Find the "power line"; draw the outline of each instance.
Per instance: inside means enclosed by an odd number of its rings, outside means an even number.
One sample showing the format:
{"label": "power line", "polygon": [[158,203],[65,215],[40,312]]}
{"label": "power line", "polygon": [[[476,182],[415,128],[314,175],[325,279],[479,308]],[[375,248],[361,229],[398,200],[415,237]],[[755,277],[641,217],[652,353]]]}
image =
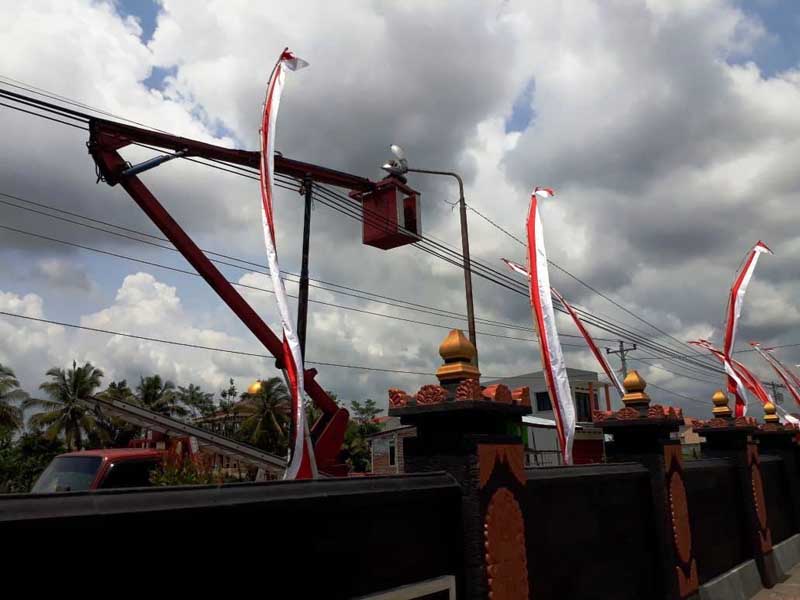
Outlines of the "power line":
{"label": "power line", "polygon": [[[88,122],[90,115],[69,109],[33,98],[4,90],[0,90],[0,94],[4,94],[14,100],[36,106],[43,110],[55,111],[61,116],[65,116],[73,118],[82,119]],[[652,324],[597,290],[593,288],[576,276],[550,260],[551,264],[595,293],[599,295],[628,313],[665,335],[680,343],[680,341]],[[63,96],[56,95],[40,88],[29,86],[10,84],[18,88],[52,98],[57,98],[65,102],[92,110],[124,120],[142,125],[143,124],[94,108],[87,104],[73,101]],[[234,173],[257,180],[256,172],[242,167],[234,167],[239,170]],[[477,210],[472,207],[472,210],[490,222],[502,231],[520,243],[521,241],[499,226]],[[184,157],[185,159],[233,173],[233,170],[220,167],[219,164],[215,165],[204,162],[188,157]],[[441,250],[449,250],[440,243],[439,245]],[[496,283],[500,282],[495,278],[487,278]],[[494,270],[493,274],[497,276],[501,274]],[[429,235],[426,240],[436,239]],[[478,261],[472,261],[476,266],[480,264]],[[12,80],[18,84],[23,83],[17,80]],[[443,258],[440,252],[438,257]],[[137,144],[146,147],[150,147],[146,145]],[[221,163],[221,161],[213,161],[217,163]],[[453,256],[458,257],[457,253]],[[705,359],[708,357],[701,357]]]}
{"label": "power line", "polygon": [[[4,225],[0,225],[0,229],[35,238],[113,257],[143,264],[190,276],[201,277],[198,273],[188,270],[101,249],[40,234],[35,233]],[[445,325],[415,320],[406,318],[328,302],[309,298],[309,302],[329,307],[415,324],[449,330],[455,328],[451,325]],[[528,342],[536,342],[534,338],[522,338],[478,331],[478,335]],[[267,293],[274,294],[274,290],[228,280],[234,286]],[[572,344],[562,344],[565,346],[582,348],[584,345]],[[297,298],[297,295],[287,294],[291,298]]]}
{"label": "power line", "polygon": [[[615,334],[623,330],[628,338],[634,340],[651,349],[669,354],[675,355],[676,351],[670,347],[637,335],[626,329],[621,329],[615,326],[609,327],[607,320],[605,325],[601,324],[604,320],[579,308],[577,312],[581,313],[587,323],[609,333]],[[473,273],[521,295],[528,297],[527,288],[521,285],[519,281],[509,276],[483,264],[477,260],[473,260]],[[420,241],[413,245],[462,269],[459,251],[447,248],[445,244],[437,244],[435,249],[426,246],[422,243],[428,239],[420,235]],[[341,200],[338,206],[323,203],[356,220],[367,220],[367,215],[362,215],[352,206],[352,201],[346,197],[330,190],[325,190],[328,195],[338,196]],[[700,355],[700,360],[693,356],[688,356],[684,359],[700,367],[715,371],[719,370],[704,355]],[[556,302],[555,308],[565,313],[565,309]],[[505,281],[498,281],[497,276],[503,277]]]}
{"label": "power line", "polygon": [[[59,116],[88,122],[90,115],[5,90],[0,90],[2,96]],[[429,235],[420,237],[420,242],[414,245],[432,255],[461,268],[460,253],[444,243]],[[329,203],[320,202],[363,222],[368,216],[357,212],[361,207],[355,208],[350,198],[321,186],[316,186],[314,190],[319,190],[327,196]],[[475,259],[473,272],[505,288],[527,296],[527,291],[520,288],[520,283]],[[257,180],[257,171],[219,161],[206,162],[195,159],[183,157],[187,160],[235,174]],[[562,267],[551,261],[554,266],[586,287],[633,316],[682,345],[678,340],[590,286]],[[675,351],[665,345],[648,340],[645,345],[644,339],[628,331],[624,331],[628,336],[639,341],[643,345],[676,357]],[[683,355],[684,360],[695,363],[699,367],[716,371],[717,369],[708,364],[709,357],[695,353],[695,355]],[[592,318],[586,323],[612,333],[624,330],[604,324],[594,315],[586,315]],[[295,189],[299,182],[287,177],[281,186]],[[136,144],[159,152],[159,149],[143,144]],[[703,362],[699,362],[696,356],[700,356]],[[38,116],[45,116],[37,113],[29,113]],[[234,168],[223,168],[221,164]],[[339,202],[337,207],[331,204]],[[20,108],[8,106],[16,110]]]}
{"label": "power line", "polygon": [[[131,236],[108,230],[83,223],[48,214],[48,213],[26,207],[22,207],[0,199],[0,203],[4,203],[15,208],[32,211],[37,214],[66,221],[70,223],[86,227],[115,235],[119,235],[127,239],[150,245],[162,249],[171,250],[176,252],[178,251],[170,246],[165,246],[144,240],[139,239]],[[40,203],[35,203],[32,201],[28,201],[17,196],[13,196],[6,194],[6,197],[11,197],[19,201],[32,203],[36,205],[45,207],[49,210],[53,210],[66,213],[97,222],[103,223],[113,227],[117,227],[149,237],[159,239],[157,236],[153,236],[139,232],[113,224],[86,217],[77,213],[73,213],[59,209]],[[593,324],[597,327],[615,334],[619,334],[621,330],[617,328],[609,328],[589,320],[589,324]],[[224,261],[214,261],[223,264],[231,265],[232,264]],[[245,269],[238,265],[232,265],[233,266],[248,271],[253,269]],[[659,348],[650,345],[651,349],[655,349],[658,350]],[[622,331],[623,337],[627,332]],[[368,301],[374,301],[370,297]],[[577,310],[584,312],[578,307]],[[345,292],[336,292],[340,294]],[[594,316],[590,315],[593,320]],[[400,307],[404,309],[408,307]],[[570,334],[562,334],[566,336]],[[347,294],[352,296],[354,294]],[[446,260],[449,257],[445,257]],[[636,339],[640,339],[637,336]],[[670,360],[668,357],[666,360]]]}
{"label": "power line", "polygon": [[[422,309],[417,312],[424,312],[438,316],[445,316],[457,318],[462,320],[466,319],[465,315],[445,309],[425,305],[401,299],[393,298],[365,290],[317,279],[312,279],[315,283],[371,296],[388,301],[380,303],[412,310],[408,307],[399,305],[397,303],[405,304]],[[92,222],[170,244],[168,239],[137,230],[62,209],[7,193],[0,192],[0,196],[72,216]],[[178,252],[172,245],[164,246],[105,229],[88,226],[87,224],[75,221],[19,205],[0,199],[0,203],[4,205],[99,231],[134,241],[151,245],[167,250]],[[244,267],[220,261],[212,261],[230,266],[249,272],[253,271],[268,275],[268,270],[261,264],[244,259],[201,248],[204,253],[240,262],[248,266]],[[526,331],[534,331],[529,327],[487,319],[476,319],[478,321],[491,326],[495,326]],[[339,293],[375,302],[376,300],[325,288],[319,285],[311,285],[334,293]],[[283,271],[284,275],[300,278],[297,274],[287,271]],[[297,282],[288,280],[293,283]]]}
{"label": "power line", "polygon": [[696,381],[703,383],[710,384],[716,384],[717,382],[707,379],[703,379],[680,373],[667,369],[659,365],[653,364],[648,361],[632,357],[627,360],[644,363],[649,367],[670,373],[671,374],[679,377]]}
{"label": "power line", "polygon": [[[435,316],[455,318],[464,320],[464,316],[454,312],[418,304],[410,303],[416,306],[425,308],[415,308],[387,301],[382,301],[356,294],[336,290],[332,290],[320,285],[310,286],[326,291],[403,309],[430,314]],[[50,214],[34,209],[22,206],[0,199],[0,204],[81,226],[113,235],[119,235],[127,239],[153,246],[160,249],[178,252],[173,246],[165,246],[116,232]],[[168,266],[123,255],[14,228],[3,226],[3,228],[21,234],[48,240],[54,242],[72,246],[91,251],[167,269],[177,270]],[[65,211],[43,204],[24,199],[20,197],[0,192],[0,196],[10,197],[19,201],[33,204],[95,222],[159,240],[167,241],[162,238],[96,219],[91,218],[69,211]],[[479,322],[492,326],[533,332],[533,328],[526,328],[518,325],[489,320],[480,319]],[[247,268],[227,262],[211,259],[215,263],[231,266],[247,272],[256,272],[267,275],[268,271],[258,268],[257,263],[248,263],[255,267]],[[383,296],[355,288],[315,280],[324,284],[375,296],[379,298],[388,298]],[[209,254],[226,257],[234,260],[243,260],[223,254],[203,250]],[[178,272],[196,275],[198,274],[177,268]],[[483,335],[489,335],[497,337],[510,337],[484,332]],[[582,336],[570,334],[563,334],[564,336],[578,338]],[[508,338],[530,341],[536,341],[530,338]],[[368,313],[383,316],[388,316],[381,313]],[[320,300],[316,302],[326,304]]]}
{"label": "power line", "polygon": [[[129,338],[190,348],[231,354],[255,358],[273,360],[274,356],[224,348],[214,347],[190,343],[151,337],[85,326],[2,311],[0,311],[0,315],[48,324],[92,332],[125,337]],[[433,373],[400,369],[392,369],[315,361],[305,361],[305,364],[372,371],[427,376],[433,376]]]}
{"label": "power line", "polygon": [[671,395],[685,399],[695,402],[703,404],[707,404],[707,403],[699,399],[682,394],[657,385],[652,383],[647,382],[647,386],[650,387],[655,388]]}
{"label": "power line", "polygon": [[[625,307],[602,292],[596,289],[569,271],[548,258],[548,263],[594,293],[600,296],[620,309],[664,335],[679,343],[682,347],[686,344],[647,320],[637,315]],[[507,236],[521,245],[527,248],[527,244],[485,215],[476,209],[468,205],[469,209]],[[702,357],[702,353],[694,352],[698,357]]]}

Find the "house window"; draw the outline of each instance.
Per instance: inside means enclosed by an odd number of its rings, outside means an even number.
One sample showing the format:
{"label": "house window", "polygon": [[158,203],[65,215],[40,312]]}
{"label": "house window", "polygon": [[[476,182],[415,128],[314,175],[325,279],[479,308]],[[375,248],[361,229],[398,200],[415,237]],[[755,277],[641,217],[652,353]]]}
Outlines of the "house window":
{"label": "house window", "polygon": [[580,422],[586,422],[591,421],[591,416],[590,395],[586,392],[579,392],[575,391],[575,399],[577,411],[577,420]]}
{"label": "house window", "polygon": [[393,436],[389,441],[389,466],[396,466],[396,436]]}
{"label": "house window", "polygon": [[552,406],[548,392],[544,391],[545,392],[536,392],[535,394],[536,406],[537,412],[552,411]]}

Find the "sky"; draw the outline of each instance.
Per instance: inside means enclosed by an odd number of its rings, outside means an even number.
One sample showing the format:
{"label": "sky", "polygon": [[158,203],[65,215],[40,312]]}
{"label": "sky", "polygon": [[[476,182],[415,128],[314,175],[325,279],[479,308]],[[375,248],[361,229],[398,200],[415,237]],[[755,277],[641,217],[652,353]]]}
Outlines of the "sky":
{"label": "sky", "polygon": [[[170,132],[230,147],[257,149],[261,105],[270,69],[286,45],[312,65],[288,76],[278,124],[276,148],[287,156],[379,180],[390,143],[403,145],[413,167],[458,171],[464,178],[467,203],[510,234],[522,239],[530,191],[537,184],[557,191],[541,208],[549,257],[584,283],[552,269],[551,281],[572,303],[689,354],[682,341],[705,336],[720,344],[726,296],[741,259],[758,239],[776,252],[761,259],[746,298],[737,343],[740,359],[769,381],[775,377],[748,348],[748,341],[787,346],[775,354],[788,365],[800,362],[799,272],[800,214],[794,207],[800,181],[794,158],[800,148],[800,8],[792,0],[595,0],[520,2],[279,2],[208,1],[202,10],[187,0],[52,0],[26,4],[0,0],[0,87],[19,82]],[[257,341],[199,278],[130,259],[190,270],[177,253],[86,227],[88,217],[153,235],[158,232],[120,187],[97,184],[84,132],[0,107],[0,194],[0,201],[0,223],[50,240],[0,229],[0,311],[204,346],[264,354]],[[422,313],[346,295],[327,286],[311,289],[309,316],[308,359],[315,362],[413,372],[400,373],[318,365],[318,381],[345,402],[373,398],[384,407],[389,386],[412,392],[435,379],[439,344],[451,326],[466,328],[465,320]],[[13,367],[26,390],[35,394],[47,368],[90,361],[104,370],[107,382],[158,373],[180,385],[194,383],[218,393],[232,377],[241,390],[255,379],[276,375],[272,360],[175,346],[0,316],[0,363]],[[362,245],[360,225],[317,202],[312,213],[311,278],[464,315],[462,270],[408,246],[386,251]],[[142,177],[201,247],[265,265],[257,183],[183,161],[172,161]],[[484,380],[540,370],[527,298],[475,277],[475,307],[477,318],[516,325],[514,329],[479,322],[480,367]],[[693,370],[641,348],[630,353],[630,366],[640,371],[655,402],[677,405],[695,416],[709,415],[711,394],[724,383],[714,372]],[[423,234],[459,247],[457,188],[448,178],[413,175],[408,182],[421,192]],[[278,190],[275,211],[281,266],[292,274],[300,271],[303,201],[296,191]],[[502,270],[501,256],[524,262],[524,247],[473,211],[468,212],[472,255]],[[230,280],[251,286],[242,293],[277,332],[277,308],[267,278],[251,269],[220,268]],[[570,323],[558,316],[568,367],[599,370]],[[134,163],[153,154],[126,148],[124,157]],[[594,330],[603,345],[616,345],[616,337]],[[52,218],[53,209],[72,212],[71,222]]]}

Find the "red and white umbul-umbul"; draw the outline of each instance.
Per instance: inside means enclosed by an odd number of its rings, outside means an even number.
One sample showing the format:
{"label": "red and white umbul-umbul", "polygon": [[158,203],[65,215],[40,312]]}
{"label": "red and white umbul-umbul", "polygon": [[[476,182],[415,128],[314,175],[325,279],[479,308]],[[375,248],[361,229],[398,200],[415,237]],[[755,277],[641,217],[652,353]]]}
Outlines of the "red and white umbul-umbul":
{"label": "red and white umbul-umbul", "polygon": [[[600,350],[591,336],[577,313],[561,294],[556,289],[551,287],[551,292],[560,302],[571,317],[595,357],[603,370],[617,390],[621,397],[625,394],[624,389],[616,374],[611,367],[605,356]],[[501,260],[512,270],[524,276],[529,279],[530,275],[525,267],[513,261],[503,258]]]}
{"label": "red and white umbul-umbul", "polygon": [[295,332],[289,308],[288,298],[280,269],[276,248],[273,205],[274,151],[277,116],[285,78],[286,69],[293,71],[309,64],[293,54],[287,48],[283,51],[273,70],[267,89],[260,134],[261,151],[260,164],[260,183],[262,202],[262,223],[270,276],[274,290],[283,328],[283,359],[285,372],[290,388],[293,434],[290,449],[291,453],[285,479],[304,479],[317,477],[315,458],[306,421],[303,399],[304,381],[304,363],[298,337]]}
{"label": "red and white umbul-umbul", "polygon": [[538,207],[538,198],[548,198],[555,195],[551,188],[537,188],[532,191],[527,223],[529,289],[534,325],[538,334],[541,359],[545,379],[556,419],[557,433],[565,463],[572,464],[572,451],[576,422],[575,411],[564,359],[556,327],[542,225]]}
{"label": "red and white umbul-umbul", "polygon": [[[722,350],[725,358],[730,361],[735,342],[735,338],[744,298],[748,286],[751,279],[760,255],[764,253],[774,254],[763,242],[758,241],[751,250],[741,269],[738,273],[731,288],[726,311],[726,322],[724,342]],[[743,416],[746,412],[746,399],[740,396],[735,380],[729,375],[728,380],[728,391],[734,394],[736,398],[735,416]]]}
{"label": "red and white umbul-umbul", "polygon": [[779,361],[766,350],[761,348],[760,344],[755,342],[750,342],[750,344],[759,355],[764,358],[773,370],[781,379],[785,387],[792,397],[797,405],[800,406],[800,392],[795,387],[796,383],[790,379],[791,375]]}

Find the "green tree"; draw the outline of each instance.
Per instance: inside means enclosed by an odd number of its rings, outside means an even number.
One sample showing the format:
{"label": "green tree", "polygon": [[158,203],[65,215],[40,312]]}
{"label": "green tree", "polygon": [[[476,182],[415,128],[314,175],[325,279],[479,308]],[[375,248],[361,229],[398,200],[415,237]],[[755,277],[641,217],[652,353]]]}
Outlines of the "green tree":
{"label": "green tree", "polygon": [[235,385],[233,378],[230,378],[228,388],[220,392],[220,402],[219,407],[226,414],[231,412],[233,406],[239,398],[238,395],[238,391]]}
{"label": "green tree", "polygon": [[65,448],[61,440],[52,438],[38,430],[23,434],[18,440],[12,440],[10,434],[0,436],[0,493],[27,493],[41,473],[49,464],[55,456],[64,452]]}
{"label": "green tree", "polygon": [[[93,411],[97,425],[94,432],[89,432],[88,440],[91,447],[127,447],[130,441],[136,437],[141,432],[141,428],[120,418],[105,413],[97,405]],[[108,387],[97,395],[100,398],[112,401],[121,401],[134,404],[140,404],[125,380],[123,380],[111,382]]]}
{"label": "green tree", "polygon": [[382,409],[377,407],[375,401],[371,399],[367,399],[363,404],[356,400],[351,401],[351,407],[353,416],[360,425],[365,425],[370,423],[374,423],[375,418],[382,412]]}
{"label": "green tree", "polygon": [[370,450],[367,436],[381,431],[382,426],[374,420],[382,411],[371,398],[362,403],[356,400],[350,402],[352,419],[349,423],[346,431],[342,450],[347,462],[355,472],[365,472],[370,470]]}
{"label": "green tree", "polygon": [[24,401],[23,408],[41,411],[31,416],[29,423],[36,428],[42,428],[50,439],[54,439],[63,434],[67,446],[70,450],[83,448],[83,440],[87,433],[95,429],[96,421],[93,411],[87,408],[87,401],[92,398],[101,383],[103,372],[88,362],[79,368],[74,360],[72,368],[67,370],[55,367],[48,370],[45,375],[51,379],[38,386],[50,399],[30,398]]}
{"label": "green tree", "polygon": [[177,400],[191,411],[194,416],[208,416],[215,412],[216,407],[213,401],[213,393],[203,392],[200,387],[190,383],[188,387],[179,386],[176,393]]}
{"label": "green tree", "polygon": [[246,393],[242,395],[242,401],[236,406],[236,412],[245,417],[239,431],[239,437],[244,441],[275,454],[284,455],[288,447],[288,435],[290,419],[290,394],[281,378],[274,377],[261,382],[259,392],[255,394]]}
{"label": "green tree", "polygon": [[175,389],[174,383],[168,380],[162,380],[160,375],[156,374],[148,377],[140,377],[140,383],[136,389],[136,395],[138,400],[144,408],[163,415],[173,417],[183,417],[190,413],[179,401]]}
{"label": "green tree", "polygon": [[15,430],[21,428],[24,424],[22,411],[17,404],[25,401],[29,397],[19,386],[19,382],[11,368],[0,364],[0,428],[4,429]]}
{"label": "green tree", "polygon": [[170,450],[158,467],[151,472],[150,481],[155,486],[198,485],[219,484],[224,483],[224,478],[220,473],[216,473],[209,455],[186,456]]}

